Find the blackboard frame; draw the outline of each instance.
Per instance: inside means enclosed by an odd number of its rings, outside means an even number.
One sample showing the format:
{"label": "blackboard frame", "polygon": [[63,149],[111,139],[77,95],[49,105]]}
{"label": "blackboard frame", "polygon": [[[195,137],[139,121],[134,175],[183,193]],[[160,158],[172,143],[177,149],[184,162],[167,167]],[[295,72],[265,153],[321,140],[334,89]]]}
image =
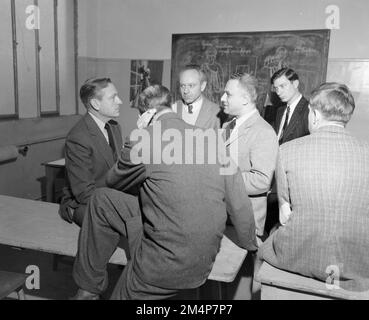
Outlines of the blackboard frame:
{"label": "blackboard frame", "polygon": [[[286,65],[294,69],[300,75],[300,89],[307,98],[313,88],[326,80],[330,34],[330,29],[310,29],[302,30],[266,31],[244,32],[204,33],[194,33],[172,34],[171,77],[171,88],[175,100],[179,98],[178,71],[184,64],[195,63],[202,66],[212,62],[216,75],[210,73],[212,88],[209,89],[209,75],[206,95],[215,102],[220,104],[220,98],[226,82],[231,74],[235,72],[238,67],[237,63],[244,58],[247,62],[239,68],[254,75],[259,79],[259,90],[258,107],[262,114],[265,105],[279,104],[278,98],[273,93],[270,84],[270,77],[273,72]],[[289,64],[287,58],[283,64],[283,54],[291,60]],[[303,58],[310,64],[306,70]],[[222,69],[228,69],[219,77]],[[242,47],[242,43],[249,45]],[[278,62],[279,55],[282,59]],[[280,64],[272,64],[276,61]],[[263,61],[263,67],[259,61]],[[221,84],[216,87],[214,84]],[[317,61],[313,61],[314,56]]]}

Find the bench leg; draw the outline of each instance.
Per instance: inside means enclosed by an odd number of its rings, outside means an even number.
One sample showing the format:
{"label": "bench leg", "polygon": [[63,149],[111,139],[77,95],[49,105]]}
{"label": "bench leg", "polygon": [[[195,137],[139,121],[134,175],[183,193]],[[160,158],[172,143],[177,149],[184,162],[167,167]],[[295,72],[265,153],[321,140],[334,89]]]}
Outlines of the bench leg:
{"label": "bench leg", "polygon": [[25,297],[24,291],[22,287],[17,291],[18,300],[26,300]]}
{"label": "bench leg", "polygon": [[218,281],[217,282],[218,299],[220,300],[223,300],[227,298],[225,295],[226,291],[225,293],[226,290],[224,290],[225,288],[223,287],[223,283]]}
{"label": "bench leg", "polygon": [[53,271],[57,271],[59,259],[60,258],[59,255],[55,254],[53,254],[53,268],[52,266]]}

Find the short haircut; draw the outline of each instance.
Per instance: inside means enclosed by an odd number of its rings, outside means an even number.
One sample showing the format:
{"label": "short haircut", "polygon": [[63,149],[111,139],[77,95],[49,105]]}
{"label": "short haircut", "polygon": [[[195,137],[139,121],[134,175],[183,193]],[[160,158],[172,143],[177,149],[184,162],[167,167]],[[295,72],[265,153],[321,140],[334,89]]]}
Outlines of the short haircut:
{"label": "short haircut", "polygon": [[337,121],[343,123],[345,126],[351,117],[355,108],[355,104],[354,99],[349,89],[346,85],[333,82],[328,83],[324,83],[322,84],[312,92],[310,99],[310,107],[312,110],[316,110],[320,111],[325,119],[331,121]]}
{"label": "short haircut", "polygon": [[283,76],[287,76],[285,77],[290,81],[300,80],[299,79],[298,75],[293,69],[289,68],[285,67],[285,68],[280,69],[273,74],[271,78],[271,84],[273,85],[275,80]]}
{"label": "short haircut", "polygon": [[202,82],[207,81],[207,78],[205,73],[198,64],[188,64],[186,65],[180,69],[179,76],[185,71],[190,70],[195,70],[199,73],[200,79],[201,84]]}
{"label": "short haircut", "polygon": [[249,96],[250,100],[254,103],[256,103],[257,99],[257,92],[258,80],[253,76],[247,73],[239,74],[241,73],[236,73],[232,75],[230,79],[234,80],[238,80],[240,86],[246,91]]}
{"label": "short haircut", "polygon": [[90,104],[91,99],[97,98],[99,99],[101,98],[100,91],[101,90],[107,87],[111,82],[110,78],[93,78],[85,81],[85,83],[81,86],[80,91],[80,98],[82,102],[88,111],[91,107],[92,109],[91,102]]}
{"label": "short haircut", "polygon": [[171,108],[171,102],[172,100],[170,92],[166,87],[158,84],[152,85],[146,88],[140,93],[138,101],[138,108],[141,114],[150,109],[155,108],[160,111],[166,108]]}

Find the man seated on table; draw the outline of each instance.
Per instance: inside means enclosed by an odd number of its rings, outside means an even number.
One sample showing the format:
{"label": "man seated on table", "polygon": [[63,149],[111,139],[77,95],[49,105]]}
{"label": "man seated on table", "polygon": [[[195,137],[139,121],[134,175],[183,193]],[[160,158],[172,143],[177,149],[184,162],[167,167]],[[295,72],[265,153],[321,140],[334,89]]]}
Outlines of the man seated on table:
{"label": "man seated on table", "polygon": [[194,145],[188,149],[188,136],[196,130],[201,134],[204,130],[192,126],[183,121],[171,108],[171,97],[168,89],[160,85],[147,87],[139,96],[139,110],[141,114],[138,124],[141,129],[133,131],[130,138],[138,144],[127,143],[122,150],[121,157],[107,175],[107,185],[115,189],[103,188],[96,190],[88,205],[86,216],[80,232],[78,252],[73,271],[74,278],[79,288],[75,299],[97,299],[106,288],[108,281],[106,269],[108,262],[118,243],[120,236],[127,236],[132,258],[124,269],[112,295],[111,299],[162,299],[174,296],[182,289],[197,288],[205,282],[210,272],[219,248],[225,226],[228,211],[237,231],[239,245],[249,250],[256,250],[255,227],[251,203],[247,197],[242,177],[236,166],[227,170],[216,163],[212,164],[210,152],[218,153],[215,145]]}
{"label": "man seated on table", "polygon": [[260,250],[260,256],[269,263],[279,268],[321,280],[330,284],[338,284],[345,289],[362,290],[369,290],[369,241],[368,237],[369,219],[369,145],[351,135],[345,128],[353,113],[355,106],[352,94],[345,85],[336,83],[326,83],[316,89],[310,98],[309,129],[311,134],[291,141],[281,145],[276,172],[276,176],[281,226],[266,241]]}
{"label": "man seated on table", "polygon": [[62,218],[70,223],[74,222],[81,227],[87,203],[93,192],[96,188],[105,186],[105,176],[108,171],[113,165],[122,146],[122,142],[121,129],[119,125],[114,119],[119,117],[120,111],[121,100],[114,85],[109,78],[96,78],[87,80],[82,86],[80,90],[80,98],[87,110],[87,112],[75,126],[71,130],[66,138],[65,149],[65,157],[68,186],[63,190],[64,194],[61,204],[59,212]]}

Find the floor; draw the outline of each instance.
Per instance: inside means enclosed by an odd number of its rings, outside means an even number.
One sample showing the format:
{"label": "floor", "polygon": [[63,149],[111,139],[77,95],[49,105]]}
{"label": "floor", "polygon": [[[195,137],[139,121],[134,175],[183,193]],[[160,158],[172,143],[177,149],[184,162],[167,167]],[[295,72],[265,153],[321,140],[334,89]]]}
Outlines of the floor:
{"label": "floor", "polygon": [[[26,283],[25,294],[27,300],[67,300],[75,294],[77,289],[72,277],[73,258],[69,257],[62,257],[55,272],[53,269],[53,255],[51,254],[27,249],[14,248],[0,244],[0,270],[17,272],[30,274]],[[225,298],[229,299],[246,300],[251,299],[251,277],[250,268],[252,263],[250,259],[246,258],[243,272],[241,269],[240,274],[243,274],[242,279],[236,279],[232,284],[222,284],[222,292]],[[122,270],[122,266],[112,265],[109,264],[108,268],[109,278],[109,286],[102,298],[108,299]],[[218,284],[212,281],[208,281],[200,291],[200,299],[218,299]],[[179,300],[186,299],[190,300],[197,299],[198,295],[196,290],[187,290],[175,298]],[[9,298],[17,298],[13,294]]]}

